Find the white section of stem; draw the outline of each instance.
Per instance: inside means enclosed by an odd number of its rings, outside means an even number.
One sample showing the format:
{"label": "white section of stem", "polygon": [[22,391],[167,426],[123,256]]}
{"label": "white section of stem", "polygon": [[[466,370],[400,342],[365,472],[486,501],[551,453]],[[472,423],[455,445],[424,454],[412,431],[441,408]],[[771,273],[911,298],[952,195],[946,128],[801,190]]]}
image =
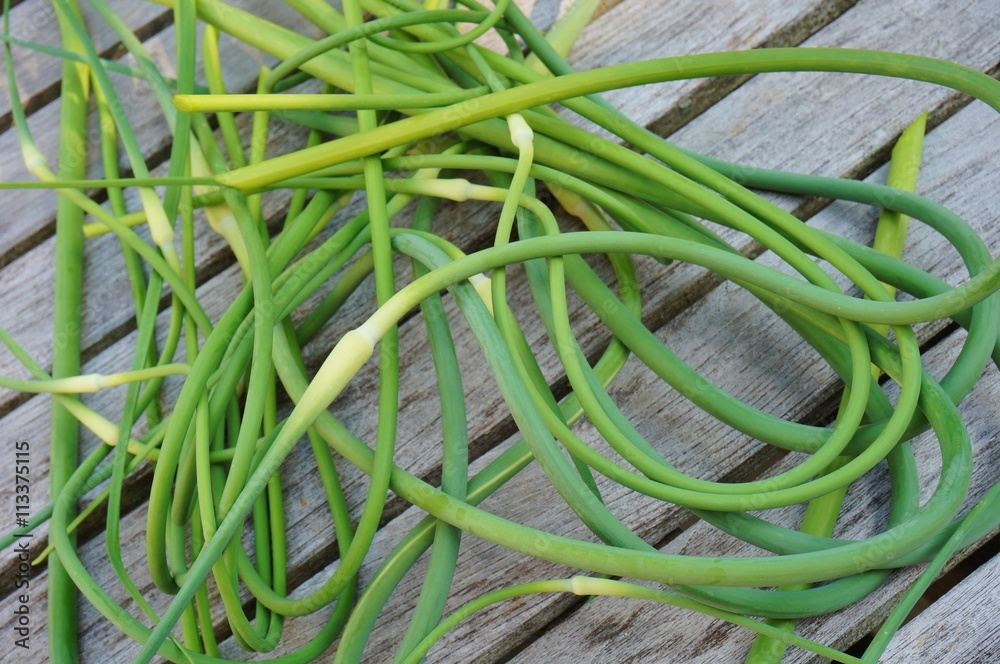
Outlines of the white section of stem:
{"label": "white section of stem", "polygon": [[510,134],[511,141],[516,148],[522,152],[529,150],[533,151],[533,131],[524,119],[522,115],[518,113],[514,113],[506,117]]}

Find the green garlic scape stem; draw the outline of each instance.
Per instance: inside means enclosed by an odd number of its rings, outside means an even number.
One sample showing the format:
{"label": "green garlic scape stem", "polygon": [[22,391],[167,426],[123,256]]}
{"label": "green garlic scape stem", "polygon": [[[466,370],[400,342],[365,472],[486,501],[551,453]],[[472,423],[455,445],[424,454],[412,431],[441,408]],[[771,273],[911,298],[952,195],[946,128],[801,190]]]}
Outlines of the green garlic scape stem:
{"label": "green garlic scape stem", "polygon": [[[53,351],[52,375],[57,381],[78,374],[80,369],[81,309],[83,266],[82,209],[62,197],[57,204],[56,221],[56,265],[54,283],[53,337],[57,342]],[[86,177],[87,133],[87,111],[90,73],[86,65],[67,60],[63,64],[60,97],[59,175],[68,178]],[[62,564],[60,555],[49,558],[48,622],[50,626],[49,657],[56,661],[75,661],[78,656],[78,639],[77,590]],[[71,477],[78,463],[78,422],[62,404],[53,403],[50,422],[50,495],[59,495]],[[56,4],[54,8],[65,50],[80,53],[85,47],[86,36],[74,32],[72,20],[80,16],[78,6],[75,2]],[[5,8],[5,33],[8,29],[9,3]],[[75,535],[68,542],[75,547]],[[6,55],[10,58],[9,45]]]}

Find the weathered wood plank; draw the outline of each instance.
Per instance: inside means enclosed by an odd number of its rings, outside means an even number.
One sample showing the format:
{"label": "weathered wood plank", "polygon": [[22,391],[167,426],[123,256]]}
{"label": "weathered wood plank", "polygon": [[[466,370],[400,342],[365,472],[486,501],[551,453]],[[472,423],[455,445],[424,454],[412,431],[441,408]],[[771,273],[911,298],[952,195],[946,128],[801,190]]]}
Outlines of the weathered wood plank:
{"label": "weathered wood plank", "polygon": [[[667,9],[655,3],[623,3],[608,11],[602,21],[592,23],[583,33],[569,61],[574,68],[581,70],[634,61],[707,52],[797,45],[848,10],[858,0],[841,0],[823,3],[806,3],[782,0],[769,0],[750,7],[725,1],[689,3]],[[632,119],[662,135],[667,135],[695,117],[741,84],[746,77],[682,81],[659,85],[650,85],[607,92],[604,96],[617,107],[627,111]]]}
{"label": "weathered wood plank", "polygon": [[[61,75],[62,63],[59,58],[40,54],[25,47],[14,45],[12,49],[21,99],[28,114],[59,96],[58,86]],[[28,0],[17,5],[10,12],[11,35],[15,38],[57,48],[61,47],[61,37],[53,3],[46,0]],[[138,3],[116,0],[107,3],[134,33],[147,37],[158,31],[170,21],[171,10],[151,3]],[[120,42],[112,31],[88,3],[80,3],[81,12],[96,50],[103,57],[116,57]],[[0,129],[5,130],[12,124],[10,91],[6,77],[0,83]]]}
{"label": "weathered wood plank", "polygon": [[[842,155],[862,155],[851,163],[852,173],[861,173],[879,158],[879,149],[891,142],[908,123],[924,110],[948,109],[955,94],[949,90],[901,80],[838,74],[780,73],[757,77],[678,131],[670,138],[683,147],[697,151],[710,150],[740,163],[824,174],[844,173]],[[932,3],[903,1],[888,3],[868,2],[860,4],[802,43],[802,47],[843,47],[898,51],[950,60],[985,71],[995,70],[999,59],[995,35],[998,18],[994,2],[966,2],[958,6],[941,1]],[[807,146],[790,165],[785,159],[784,146]]]}
{"label": "weathered wood plank", "polygon": [[1000,556],[995,556],[904,626],[891,643],[882,659],[886,664],[901,663],[923,664],[932,662],[942,664],[983,663],[1000,660],[1000,626],[997,588],[1000,583]]}

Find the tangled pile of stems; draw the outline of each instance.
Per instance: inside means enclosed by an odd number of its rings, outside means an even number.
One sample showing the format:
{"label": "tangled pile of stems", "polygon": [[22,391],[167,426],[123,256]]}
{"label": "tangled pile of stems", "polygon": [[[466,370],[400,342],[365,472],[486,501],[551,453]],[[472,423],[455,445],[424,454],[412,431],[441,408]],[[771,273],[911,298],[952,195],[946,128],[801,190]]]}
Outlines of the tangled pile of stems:
{"label": "tangled pile of stems", "polygon": [[[32,528],[49,519],[50,641],[55,662],[76,658],[75,594],[78,590],[120,630],[142,644],[140,663],[159,654],[174,662],[220,662],[205,579],[211,574],[235,640],[250,651],[271,651],[279,645],[284,620],[333,606],[326,624],[306,645],[276,661],[310,662],[340,638],[335,661],[358,662],[378,616],[405,572],[430,549],[425,582],[396,659],[415,663],[459,620],[496,601],[531,593],[626,596],[686,607],[756,630],[752,661],[779,661],[789,643],[842,662],[875,662],[919,596],[952,554],[1000,524],[995,485],[971,512],[957,516],[969,489],[973,455],[957,407],[990,360],[999,361],[998,263],[964,220],[912,192],[924,123],[917,121],[896,147],[888,186],[745,167],[686,152],[626,119],[598,95],[605,90],[654,82],[778,71],[834,71],[908,78],[955,88],[1000,109],[1000,83],[977,71],[923,57],[849,50],[779,49],[679,57],[574,73],[563,58],[597,3],[581,2],[544,37],[509,0],[487,7],[468,0],[451,9],[417,5],[413,0],[345,0],[343,14],[321,0],[288,0],[288,4],[330,36],[315,41],[216,0],[171,0],[177,30],[176,79],[167,79],[105,0],[88,1],[137,61],[131,68],[98,57],[74,0],[54,0],[64,40],[61,49],[17,42],[64,59],[59,163],[53,171],[33,143],[18,96],[5,10],[6,69],[24,161],[43,186],[58,192],[55,318],[58,330],[79,322],[81,251],[86,237],[111,231],[119,238],[131,284],[138,332],[131,369],[110,376],[80,375],[79,340],[59,346],[50,376],[5,333],[1,336],[35,380],[1,379],[4,388],[53,393],[52,505],[32,519]],[[846,385],[834,426],[822,427],[781,420],[722,392],[675,355],[643,325],[633,255],[699,264],[750,291],[826,360]],[[720,484],[680,473],[620,412],[606,390],[631,354],[700,408],[756,440],[809,455],[794,469],[756,481]],[[288,597],[280,465],[303,435],[310,443],[336,532],[341,562],[331,577],[309,595]],[[399,395],[397,323],[417,306],[423,313],[440,393],[442,478],[435,488],[393,463]],[[777,555],[749,558],[702,558],[659,553],[604,507],[594,473],[637,492],[686,507],[713,525]],[[471,478],[462,377],[440,293],[448,289],[475,338],[523,437]],[[443,613],[463,533],[600,576],[531,582],[487,594],[445,619]],[[894,569],[930,561],[860,659],[794,635],[794,619],[839,610],[873,591]],[[534,460],[600,544],[549,534],[499,517],[476,506]],[[884,208],[874,249],[805,225],[747,188],[856,201]],[[159,614],[127,574],[120,547],[121,496],[127,475],[146,462],[154,465],[146,529],[149,574],[159,590],[175,597]],[[194,225],[203,217],[226,239],[243,271],[245,286],[214,325],[195,296]],[[139,76],[153,89],[173,136],[167,177],[151,177],[110,76]],[[857,542],[831,538],[846,488],[885,459],[892,477],[892,504],[885,530]],[[560,401],[553,395],[506,299],[505,267],[521,262],[538,312],[573,390]],[[97,584],[77,555],[73,533],[81,520],[106,501],[108,559],[146,620],[130,615]],[[955,288],[899,259],[907,215],[929,225],[959,252],[971,278]],[[376,440],[363,442],[337,421],[327,408],[378,348],[379,371]],[[310,381],[300,351],[371,273],[379,306],[361,326],[345,334]],[[449,229],[436,212],[441,199],[501,202],[493,246],[468,254],[448,241]],[[364,589],[357,583],[390,490],[430,514],[394,548]],[[227,95],[218,43],[222,31],[273,56],[279,64],[261,71],[256,95]],[[913,324],[947,317],[969,330],[962,351],[942,379],[923,370]],[[608,326],[610,341],[592,366],[569,328],[569,288]],[[910,438],[929,428],[940,445],[941,469],[933,494],[922,506]],[[781,257],[796,277],[748,260],[702,222],[738,229]],[[264,158],[272,114],[311,129],[306,147],[286,155]],[[352,523],[334,461],[338,457],[371,476],[361,515]],[[104,178],[88,181],[82,167],[89,96],[99,111]],[[128,384],[121,421],[112,423],[80,402],[75,394]],[[788,529],[747,513],[808,502],[801,530]],[[284,222],[272,236],[260,200],[276,190],[291,190]],[[588,230],[562,233],[552,209],[537,196],[540,182]],[[572,425],[586,417],[621,459],[608,459],[575,435]],[[618,137],[612,141],[573,126],[547,106],[556,102]],[[616,293],[580,256],[605,253],[615,270]],[[75,463],[79,423],[106,442]],[[172,305],[165,341],[154,338],[158,305],[168,286]],[[160,387],[168,375],[183,375],[179,397],[164,411]],[[396,291],[395,254],[412,259],[414,280]],[[864,299],[845,295],[817,258],[862,290]],[[289,314],[321,288],[327,292],[296,327]],[[233,112],[254,112],[249,146],[240,139]],[[510,51],[505,56],[472,43],[491,30]],[[349,219],[337,214],[361,190],[368,207]],[[197,20],[206,23],[200,47],[204,88],[196,85]],[[883,371],[900,390],[894,406],[878,379]],[[285,93],[315,79],[323,94]],[[252,526],[252,556],[239,541],[248,518]],[[123,148],[133,175],[118,175],[118,149]],[[140,208],[128,210],[123,189],[137,190]],[[295,404],[287,418],[278,418],[282,393]],[[103,207],[84,193],[94,186],[107,192]],[[608,578],[656,581],[668,591]],[[241,590],[254,598],[251,619]],[[895,288],[914,297],[896,303]],[[78,500],[96,495],[77,515]],[[145,224],[150,242],[133,229]]]}

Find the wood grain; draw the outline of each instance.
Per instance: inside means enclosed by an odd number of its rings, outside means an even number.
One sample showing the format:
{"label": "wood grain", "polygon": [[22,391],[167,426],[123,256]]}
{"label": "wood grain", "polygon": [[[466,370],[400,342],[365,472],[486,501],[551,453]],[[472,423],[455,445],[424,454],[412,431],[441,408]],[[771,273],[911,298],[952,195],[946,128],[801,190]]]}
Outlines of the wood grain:
{"label": "wood grain", "polygon": [[903,627],[882,658],[888,664],[906,663],[921,664],[934,662],[944,664],[983,664],[1000,659],[1000,622],[996,619],[999,610],[997,588],[1000,583],[1000,557],[994,557]]}
{"label": "wood grain", "polygon": [[[41,55],[25,46],[13,45],[12,50],[21,100],[29,114],[58,97],[58,84],[61,76],[62,62],[56,56]],[[10,13],[11,37],[56,48],[61,47],[61,36],[52,3],[44,0],[27,0],[14,7]],[[138,3],[113,0],[108,4],[130,29],[139,36],[148,37],[163,28],[170,20],[170,11],[153,3]],[[102,57],[117,57],[120,40],[88,3],[81,3],[81,13],[96,50]],[[10,90],[5,76],[0,85],[0,128],[5,131],[12,124]]]}

